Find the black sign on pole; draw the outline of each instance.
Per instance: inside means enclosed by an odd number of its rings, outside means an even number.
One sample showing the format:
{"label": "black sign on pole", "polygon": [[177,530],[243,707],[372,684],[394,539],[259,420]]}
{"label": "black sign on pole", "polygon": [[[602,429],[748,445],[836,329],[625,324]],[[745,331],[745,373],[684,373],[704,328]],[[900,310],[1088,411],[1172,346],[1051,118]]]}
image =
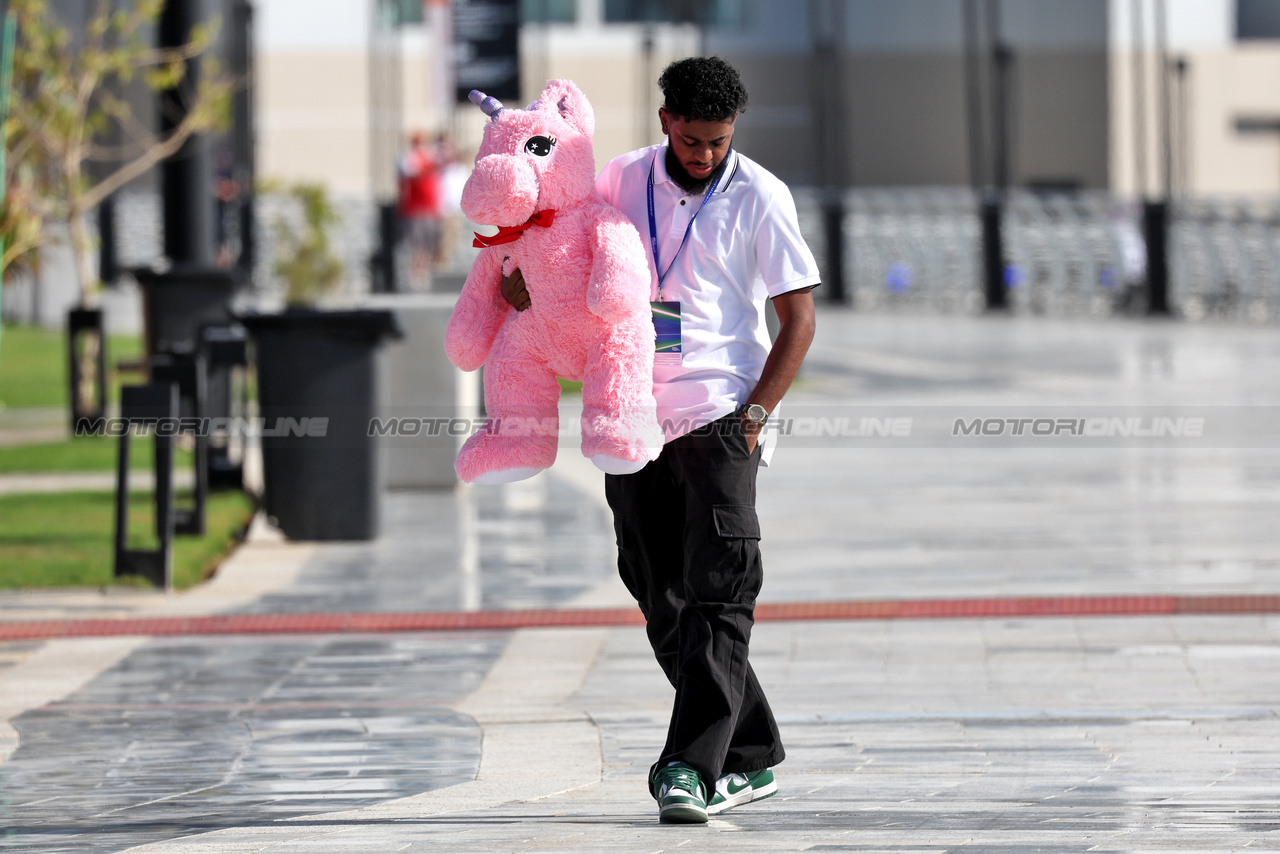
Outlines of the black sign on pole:
{"label": "black sign on pole", "polygon": [[455,97],[458,104],[468,103],[468,93],[475,88],[512,105],[521,98],[518,42],[519,22],[518,0],[453,0],[453,22],[455,49]]}

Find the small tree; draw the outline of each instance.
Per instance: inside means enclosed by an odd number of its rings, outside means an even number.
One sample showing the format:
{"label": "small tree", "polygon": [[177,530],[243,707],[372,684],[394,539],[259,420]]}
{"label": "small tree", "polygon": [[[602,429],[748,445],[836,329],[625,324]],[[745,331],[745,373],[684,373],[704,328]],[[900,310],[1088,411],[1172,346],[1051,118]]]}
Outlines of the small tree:
{"label": "small tree", "polygon": [[[207,57],[197,90],[182,92],[187,108],[181,122],[165,135],[152,132],[119,91],[140,78],[153,93],[171,90],[183,83],[187,63],[206,52],[215,37],[217,22],[194,28],[186,45],[170,49],[156,49],[144,39],[163,11],[165,0],[134,0],[121,9],[114,0],[97,0],[79,44],[44,0],[9,0],[19,25],[11,118],[4,130],[10,151],[4,178],[9,189],[0,218],[0,226],[9,236],[2,261],[3,268],[29,254],[48,239],[48,224],[66,222],[75,254],[81,305],[86,306],[98,283],[94,274],[93,247],[85,219],[105,198],[180,149],[193,134],[226,125],[234,82],[219,73],[215,60]],[[106,174],[94,182],[85,166],[91,162],[112,164]],[[117,128],[121,144],[107,144],[106,139]]]}
{"label": "small tree", "polygon": [[[275,219],[274,230],[277,243],[274,271],[286,283],[285,299],[287,306],[311,305],[333,290],[340,281],[343,271],[343,265],[330,248],[329,230],[341,220],[322,184],[300,182],[288,186],[284,191],[301,206],[302,226],[300,231],[282,216]],[[267,190],[278,189],[275,185],[266,184]]]}

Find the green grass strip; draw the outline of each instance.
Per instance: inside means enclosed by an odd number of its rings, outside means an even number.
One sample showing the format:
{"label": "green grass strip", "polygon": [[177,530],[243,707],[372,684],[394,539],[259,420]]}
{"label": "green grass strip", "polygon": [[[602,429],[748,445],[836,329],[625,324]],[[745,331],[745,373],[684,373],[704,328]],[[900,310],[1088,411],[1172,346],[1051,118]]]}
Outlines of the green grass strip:
{"label": "green grass strip", "polygon": [[[0,588],[93,587],[146,584],[141,581],[113,577],[114,494],[108,491],[0,496]],[[206,535],[202,537],[176,537],[173,541],[173,579],[175,589],[188,589],[208,577],[246,529],[255,508],[250,498],[240,491],[211,492],[206,508]],[[149,493],[131,493],[128,538],[130,548],[155,548],[153,501]],[[189,496],[180,496],[179,503],[190,502]]]}
{"label": "green grass strip", "polygon": [[[43,407],[67,407],[69,402],[69,386],[65,332],[18,325],[5,325],[0,343],[4,354],[0,361],[0,404],[12,408]],[[122,380],[129,383],[144,382],[142,376],[122,375],[115,368],[120,359],[136,359],[142,356],[142,340],[138,335],[108,335],[106,358],[109,400],[119,400],[118,388]]]}
{"label": "green grass strip", "polygon": [[[0,446],[0,474],[36,474],[116,471],[120,439],[113,437],[79,437],[58,442],[7,446]],[[149,470],[153,464],[153,439],[149,437],[131,437],[130,470]],[[190,469],[192,465],[192,452],[175,447],[174,466],[176,472]]]}

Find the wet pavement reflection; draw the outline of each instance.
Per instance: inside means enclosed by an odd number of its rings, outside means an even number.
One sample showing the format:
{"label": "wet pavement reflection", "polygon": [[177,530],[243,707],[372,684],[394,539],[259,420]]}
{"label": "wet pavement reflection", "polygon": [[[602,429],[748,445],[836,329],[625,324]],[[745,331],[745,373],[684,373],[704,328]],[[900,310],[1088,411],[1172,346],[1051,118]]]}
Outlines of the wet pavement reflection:
{"label": "wet pavement reflection", "polygon": [[449,708],[476,686],[507,641],[503,634],[479,634],[465,637],[203,638],[152,641],[69,698],[15,718],[22,745],[0,769],[0,851],[117,851],[143,842],[243,822],[247,815],[265,821],[317,811],[357,807],[472,779],[479,761],[479,730],[473,721]]}
{"label": "wet pavement reflection", "polygon": [[[204,637],[152,640],[64,701],[27,712],[12,721],[22,745],[0,768],[0,851],[109,852],[160,839],[293,816],[359,807],[473,780],[480,760],[480,732],[474,720],[451,709],[478,685],[510,638],[505,632],[463,634],[326,637]],[[453,493],[389,493],[384,537],[376,542],[329,545],[305,566],[293,586],[254,602],[245,613],[293,613],[323,611],[440,611],[553,606],[594,586],[612,571],[612,535],[599,504],[569,485],[550,479]],[[16,659],[35,645],[3,644]]]}

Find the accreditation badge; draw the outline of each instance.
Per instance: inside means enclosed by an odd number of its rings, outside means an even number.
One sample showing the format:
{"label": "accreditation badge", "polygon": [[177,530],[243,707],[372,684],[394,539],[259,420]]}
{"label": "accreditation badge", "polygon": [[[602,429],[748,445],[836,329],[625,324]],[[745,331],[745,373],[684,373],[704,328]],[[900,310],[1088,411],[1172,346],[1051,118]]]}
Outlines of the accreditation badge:
{"label": "accreditation badge", "polygon": [[681,320],[681,305],[679,301],[655,301],[650,303],[655,331],[655,365],[680,365],[682,361]]}

